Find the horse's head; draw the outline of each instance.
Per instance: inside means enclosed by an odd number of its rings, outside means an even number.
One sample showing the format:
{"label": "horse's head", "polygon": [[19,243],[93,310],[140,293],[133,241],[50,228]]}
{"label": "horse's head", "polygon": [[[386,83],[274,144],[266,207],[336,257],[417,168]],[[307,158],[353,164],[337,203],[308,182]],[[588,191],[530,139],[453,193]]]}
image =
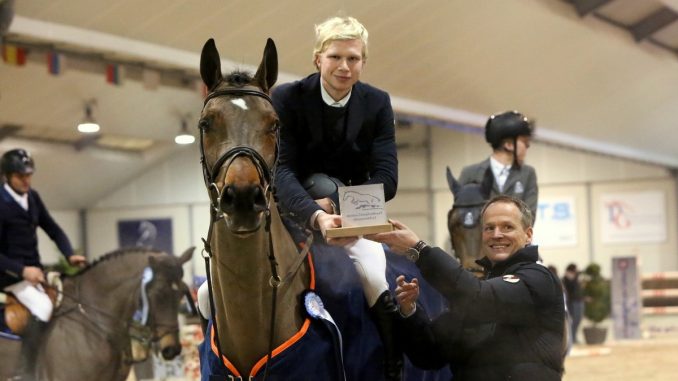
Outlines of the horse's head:
{"label": "horse's head", "polygon": [[268,39],[260,65],[254,77],[242,72],[234,72],[223,78],[221,71],[221,61],[213,39],[209,39],[203,47],[200,68],[201,76],[209,92],[206,98],[199,122],[203,171],[212,206],[217,214],[223,214],[226,225],[233,233],[244,234],[258,230],[262,223],[264,214],[268,212],[274,168],[277,158],[278,119],[268,94],[277,78],[277,52],[272,40]]}
{"label": "horse's head", "polygon": [[177,317],[179,312],[179,305],[183,297],[191,297],[188,286],[183,281],[183,272],[182,265],[189,261],[195,248],[191,247],[178,258],[171,255],[162,254],[149,256],[150,280],[145,285],[145,291],[148,301],[148,315],[146,324],[152,331],[153,340],[157,342],[159,351],[165,359],[171,359],[177,356],[181,351],[181,344],[179,338],[179,329]]}
{"label": "horse's head", "polygon": [[476,271],[480,270],[475,261],[481,257],[481,237],[480,214],[482,208],[489,196],[492,183],[484,180],[482,184],[469,183],[471,184],[462,185],[455,179],[448,166],[447,171],[447,179],[449,187],[454,196],[454,203],[448,214],[448,228],[455,254],[461,262],[464,268]]}

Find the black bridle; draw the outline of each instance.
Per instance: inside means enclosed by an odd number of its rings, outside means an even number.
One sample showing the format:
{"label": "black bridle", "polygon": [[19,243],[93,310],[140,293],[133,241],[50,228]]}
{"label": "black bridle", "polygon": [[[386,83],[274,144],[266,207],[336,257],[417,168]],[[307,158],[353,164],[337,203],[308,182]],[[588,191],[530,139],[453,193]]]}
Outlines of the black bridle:
{"label": "black bridle", "polygon": [[[127,342],[135,339],[147,350],[151,344],[158,341],[165,335],[179,333],[179,324],[159,322],[154,319],[149,320],[145,325],[133,320],[125,320],[104,310],[82,300],[80,278],[75,281],[75,295],[71,294],[53,286],[42,283],[43,287],[52,289],[58,294],[71,300],[73,305],[66,309],[58,309],[52,317],[54,319],[77,311],[81,316],[100,331],[96,332],[103,333],[109,342],[123,352],[123,360],[127,365],[146,360],[142,359],[135,360],[131,349]],[[114,324],[111,330],[101,321],[102,317]],[[159,328],[163,328],[161,334],[157,332]],[[138,299],[137,293],[132,298]],[[191,297],[188,304],[192,303]]]}
{"label": "black bridle", "polygon": [[[266,204],[264,210],[265,222],[264,229],[268,236],[269,248],[269,259],[271,270],[271,277],[268,284],[273,288],[272,295],[272,308],[270,324],[269,350],[263,380],[267,378],[269,364],[272,356],[278,287],[292,278],[303,261],[311,245],[313,235],[309,235],[303,249],[290,270],[282,279],[278,273],[278,266],[273,247],[273,239],[270,228],[271,224],[271,201],[279,151],[279,131],[276,129],[276,143],[275,158],[272,166],[269,166],[260,153],[250,146],[240,145],[231,148],[221,155],[211,168],[207,165],[204,143],[204,129],[200,127],[200,142],[201,164],[205,183],[210,199],[210,224],[208,230],[207,237],[202,239],[204,245],[203,254],[205,262],[212,322],[214,329],[215,341],[220,359],[224,358],[218,336],[215,304],[213,296],[209,261],[212,256],[211,240],[214,224],[224,217],[223,212],[219,209],[223,190],[219,190],[216,182],[220,169],[224,166],[229,167],[237,157],[243,156],[249,159],[257,169]],[[273,102],[267,93],[259,90],[242,88],[227,88],[210,92],[204,100],[203,111],[209,101],[215,98],[225,96],[254,96],[262,98],[272,106]]]}
{"label": "black bridle", "polygon": [[[257,151],[250,147],[246,146],[236,146],[230,149],[220,156],[211,169],[207,166],[204,149],[204,131],[200,128],[200,140],[201,162],[203,170],[203,175],[206,185],[209,189],[211,184],[215,182],[220,168],[228,159],[231,163],[237,156],[246,156],[252,160],[264,181],[272,185],[274,169],[278,161],[277,148],[273,166],[269,167],[265,160]],[[221,96],[244,95],[256,96],[264,99],[272,105],[272,101],[268,94],[258,90],[241,88],[229,88],[211,92],[205,99],[203,109],[210,100]],[[279,139],[276,135],[276,145]]]}

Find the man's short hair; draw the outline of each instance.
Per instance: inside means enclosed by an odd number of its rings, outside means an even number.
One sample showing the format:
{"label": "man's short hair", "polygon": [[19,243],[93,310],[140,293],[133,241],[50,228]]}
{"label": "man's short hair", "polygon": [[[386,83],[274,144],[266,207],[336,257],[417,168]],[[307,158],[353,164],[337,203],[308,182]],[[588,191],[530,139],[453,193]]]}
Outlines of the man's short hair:
{"label": "man's short hair", "polygon": [[534,218],[531,210],[527,204],[523,200],[507,195],[498,195],[489,200],[483,207],[481,214],[481,220],[484,218],[484,214],[489,206],[495,203],[505,203],[514,204],[518,209],[521,214],[521,223],[523,228],[526,229],[533,226]]}
{"label": "man's short hair", "polygon": [[314,66],[317,55],[323,53],[333,41],[340,40],[352,40],[357,39],[363,42],[362,55],[363,60],[367,60],[368,44],[368,32],[364,26],[356,19],[352,17],[332,17],[320,24],[315,26],[316,39],[313,54],[313,58]]}

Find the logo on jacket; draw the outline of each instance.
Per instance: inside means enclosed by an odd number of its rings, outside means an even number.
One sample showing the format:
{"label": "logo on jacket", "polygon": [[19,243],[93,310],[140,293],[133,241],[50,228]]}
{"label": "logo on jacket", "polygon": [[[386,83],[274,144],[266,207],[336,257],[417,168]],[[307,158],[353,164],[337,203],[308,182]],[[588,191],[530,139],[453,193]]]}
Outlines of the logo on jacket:
{"label": "logo on jacket", "polygon": [[524,192],[524,188],[523,184],[519,181],[517,181],[515,185],[514,190],[516,194],[522,193]]}
{"label": "logo on jacket", "polygon": [[520,280],[517,276],[510,274],[509,275],[505,275],[501,278],[505,281],[509,283],[513,283],[514,284],[519,282]]}

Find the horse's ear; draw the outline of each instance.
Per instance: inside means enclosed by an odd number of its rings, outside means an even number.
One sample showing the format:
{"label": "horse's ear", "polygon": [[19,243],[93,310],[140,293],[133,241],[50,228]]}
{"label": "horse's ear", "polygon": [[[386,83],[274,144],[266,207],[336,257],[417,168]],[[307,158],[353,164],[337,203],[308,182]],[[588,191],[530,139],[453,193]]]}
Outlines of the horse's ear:
{"label": "horse's ear", "polygon": [[485,200],[489,200],[490,196],[494,183],[494,175],[492,172],[491,168],[488,167],[484,174],[483,180],[480,185],[480,191],[482,195]]}
{"label": "horse's ear", "polygon": [[268,92],[276,82],[278,74],[278,69],[277,50],[274,41],[268,37],[262,60],[254,78],[255,81],[264,92]]}
{"label": "horse's ear", "polygon": [[190,247],[182,253],[182,254],[178,259],[179,263],[182,264],[186,263],[191,259],[195,249],[195,246],[191,246],[193,247]]}
{"label": "horse's ear", "polygon": [[446,174],[447,178],[448,186],[451,191],[453,195],[456,195],[459,190],[460,190],[461,186],[457,180],[456,180],[451,171],[448,165],[446,168]]}
{"label": "horse's ear", "polygon": [[203,47],[201,55],[200,70],[201,77],[210,92],[222,81],[223,77],[221,71],[221,63],[218,51],[215,44],[214,39],[210,38]]}

